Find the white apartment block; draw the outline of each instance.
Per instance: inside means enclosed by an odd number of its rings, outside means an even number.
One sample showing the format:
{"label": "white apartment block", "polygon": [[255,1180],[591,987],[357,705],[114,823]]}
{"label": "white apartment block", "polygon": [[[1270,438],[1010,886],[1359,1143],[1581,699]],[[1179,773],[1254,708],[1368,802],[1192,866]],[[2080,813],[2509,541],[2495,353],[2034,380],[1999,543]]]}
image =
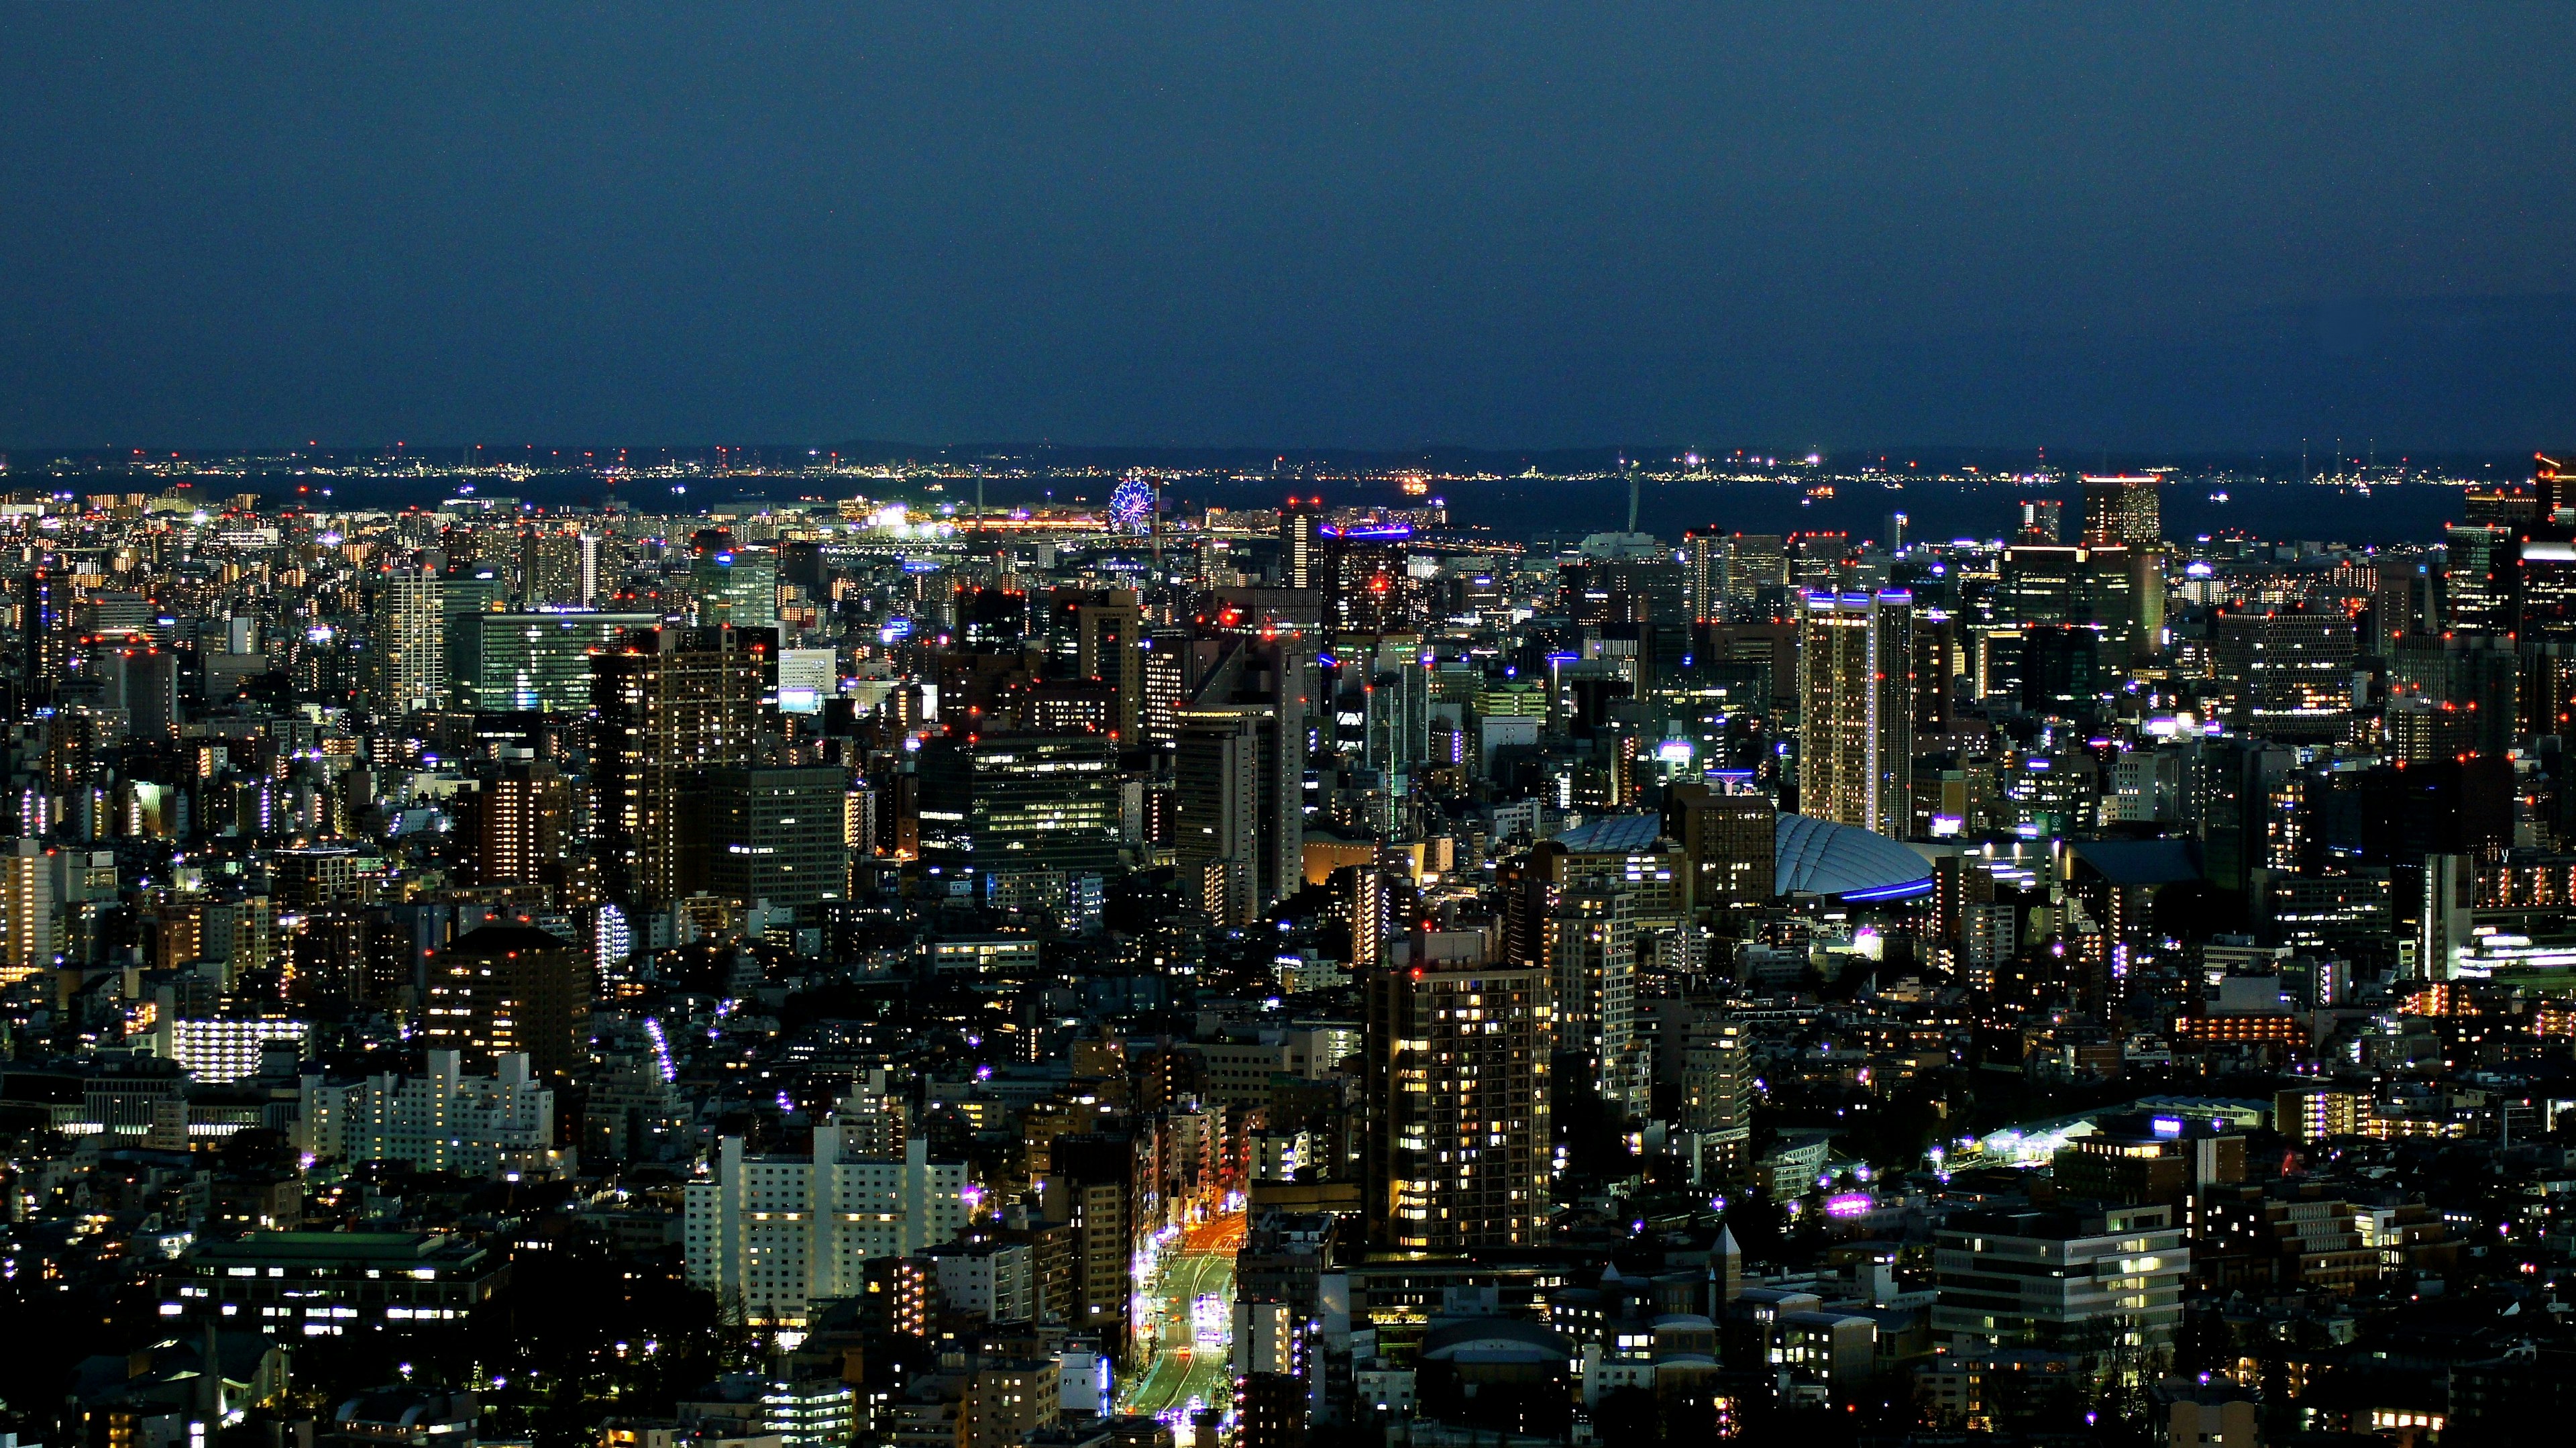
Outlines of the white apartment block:
{"label": "white apartment block", "polygon": [[347,1161],[394,1160],[422,1169],[494,1174],[506,1171],[542,1171],[559,1164],[554,1148],[554,1094],[532,1079],[525,1053],[499,1055],[494,1076],[465,1075],[456,1050],[427,1051],[425,1073],[415,1076],[380,1075],[346,1083],[331,1083],[316,1075],[303,1078],[297,1145],[316,1156]]}
{"label": "white apartment block", "polygon": [[739,1137],[721,1138],[710,1177],[687,1186],[684,1242],[689,1282],[741,1300],[748,1316],[768,1322],[803,1322],[821,1301],[858,1295],[865,1289],[864,1264],[872,1259],[906,1255],[952,1240],[971,1218],[966,1165],[929,1162],[927,1140],[909,1139],[902,1158],[843,1158],[838,1112],[815,1132],[811,1156],[750,1156]]}

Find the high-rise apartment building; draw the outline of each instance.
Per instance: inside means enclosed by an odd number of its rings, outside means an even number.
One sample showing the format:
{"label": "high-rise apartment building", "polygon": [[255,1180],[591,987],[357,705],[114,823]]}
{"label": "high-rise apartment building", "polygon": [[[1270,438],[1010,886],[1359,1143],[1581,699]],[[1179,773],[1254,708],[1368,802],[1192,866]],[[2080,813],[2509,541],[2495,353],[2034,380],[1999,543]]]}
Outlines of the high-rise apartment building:
{"label": "high-rise apartment building", "polygon": [[662,628],[630,635],[616,650],[591,655],[593,702],[597,718],[591,765],[597,855],[610,897],[654,906],[693,892],[705,882],[704,852],[684,848],[693,836],[687,816],[708,768],[744,763],[759,739],[763,701],[772,683],[774,642],[768,631],[721,628]]}
{"label": "high-rise apartment building", "polygon": [[1553,1031],[1549,975],[1544,968],[1419,959],[1378,968],[1368,976],[1364,1055],[1370,1114],[1364,1204],[1370,1240],[1387,1249],[1436,1252],[1535,1246],[1543,1241],[1550,1204],[1551,1103],[1548,1053]]}
{"label": "high-rise apartment building", "polygon": [[0,847],[0,985],[12,984],[54,967],[58,945],[53,863],[49,849],[40,840],[20,838]]}
{"label": "high-rise apartment building", "polygon": [[1070,1260],[1063,1320],[1071,1330],[1093,1336],[1113,1357],[1124,1358],[1129,1350],[1135,1283],[1132,1264],[1151,1215],[1139,1192],[1139,1142],[1127,1133],[1105,1131],[1061,1134],[1052,1140],[1040,1197],[1048,1219],[1069,1229]]}
{"label": "high-rise apartment building", "polygon": [[1739,1024],[1714,1007],[1693,1012],[1683,1044],[1681,1124],[1692,1137],[1694,1181],[1730,1181],[1749,1169],[1753,1089],[1749,1039]]}
{"label": "high-rise apartment building", "polygon": [[1898,590],[1868,594],[1807,594],[1802,601],[1799,651],[1801,722],[1798,799],[1801,813],[1902,839],[1910,832],[1913,710],[1911,596]]}
{"label": "high-rise apartment building", "polygon": [[433,1050],[457,1050],[469,1065],[486,1066],[511,1053],[524,1054],[539,1077],[564,1080],[588,1060],[587,1033],[593,989],[592,963],[573,942],[526,925],[490,924],[465,933],[431,957],[421,1039]]}
{"label": "high-rise apartment building", "polygon": [[459,823],[472,831],[476,848],[466,861],[473,881],[483,884],[534,883],[561,872],[564,841],[571,817],[570,785],[556,765],[542,761],[508,763],[480,782],[480,788],[466,800]]}
{"label": "high-rise apartment building", "polygon": [[371,701],[379,711],[391,715],[441,706],[447,702],[446,615],[446,581],[426,568],[407,566],[394,569],[383,581],[375,598],[370,655]]}
{"label": "high-rise apartment building", "polygon": [[1686,903],[1693,914],[1755,908],[1770,902],[1776,877],[1777,809],[1770,795],[1750,790],[1720,792],[1700,784],[1685,783],[1667,787],[1663,834],[1678,843],[1687,880]]}
{"label": "high-rise apartment building", "polygon": [[1642,1112],[1649,1104],[1648,1061],[1637,1023],[1635,910],[1632,890],[1617,885],[1577,886],[1557,891],[1542,938],[1543,959],[1551,982],[1556,1051],[1588,1055],[1595,1063],[1595,1089],[1605,1102],[1627,1112]]}
{"label": "high-rise apartment building", "polygon": [[520,534],[518,595],[521,606],[533,609],[542,605],[578,605],[583,603],[583,537],[576,532],[529,529]]}

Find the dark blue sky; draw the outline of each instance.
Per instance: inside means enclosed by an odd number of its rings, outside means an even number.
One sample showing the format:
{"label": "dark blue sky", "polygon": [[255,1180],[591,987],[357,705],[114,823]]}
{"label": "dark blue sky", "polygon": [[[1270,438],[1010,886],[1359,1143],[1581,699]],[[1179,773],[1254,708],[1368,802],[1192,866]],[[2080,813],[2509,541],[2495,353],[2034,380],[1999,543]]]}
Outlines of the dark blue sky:
{"label": "dark blue sky", "polygon": [[1845,448],[1904,443],[2213,450],[2375,435],[2389,451],[2567,445],[2576,433],[2576,7],[2391,6],[1208,6],[378,6],[0,4],[0,445],[908,439],[1397,446],[1432,441],[1519,448],[1629,442]]}

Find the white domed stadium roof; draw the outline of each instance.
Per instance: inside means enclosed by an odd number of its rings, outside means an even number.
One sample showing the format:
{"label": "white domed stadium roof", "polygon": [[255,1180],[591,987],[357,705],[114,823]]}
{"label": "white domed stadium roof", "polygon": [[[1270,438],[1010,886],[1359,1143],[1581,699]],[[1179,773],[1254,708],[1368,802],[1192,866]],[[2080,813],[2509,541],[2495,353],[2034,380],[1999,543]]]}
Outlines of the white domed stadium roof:
{"label": "white domed stadium roof", "polygon": [[1784,813],[1777,817],[1775,836],[1775,894],[1818,894],[1863,901],[1901,899],[1930,892],[1932,886],[1930,862],[1903,843],[1868,830],[1801,815]]}

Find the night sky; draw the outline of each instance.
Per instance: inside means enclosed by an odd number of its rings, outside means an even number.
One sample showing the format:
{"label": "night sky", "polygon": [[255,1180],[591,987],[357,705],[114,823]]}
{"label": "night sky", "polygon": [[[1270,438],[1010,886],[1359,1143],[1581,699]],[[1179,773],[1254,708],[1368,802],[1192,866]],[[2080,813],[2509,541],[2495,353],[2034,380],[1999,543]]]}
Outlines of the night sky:
{"label": "night sky", "polygon": [[2369,435],[2390,451],[2572,445],[2576,420],[2576,6],[1353,6],[374,6],[0,5],[0,447],[420,442],[1053,441],[1311,446],[1683,444],[1848,449],[1909,443],[2220,451]]}

